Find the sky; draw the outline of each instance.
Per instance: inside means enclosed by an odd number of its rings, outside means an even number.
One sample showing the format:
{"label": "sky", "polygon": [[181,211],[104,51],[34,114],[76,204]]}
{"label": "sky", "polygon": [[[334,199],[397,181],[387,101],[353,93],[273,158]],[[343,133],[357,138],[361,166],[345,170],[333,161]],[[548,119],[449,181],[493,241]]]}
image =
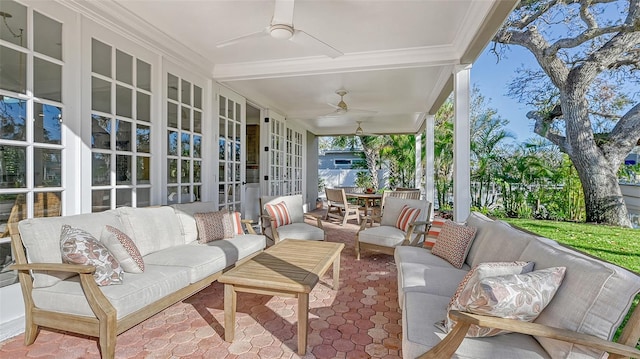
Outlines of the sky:
{"label": "sky", "polygon": [[474,64],[471,70],[471,78],[472,86],[478,87],[481,94],[485,96],[486,106],[497,110],[500,117],[509,121],[508,129],[514,136],[514,143],[521,143],[531,138],[540,137],[533,132],[533,121],[526,118],[526,113],[533,110],[532,106],[519,103],[514,99],[508,96],[508,85],[516,76],[518,69],[523,67],[534,68],[539,67],[533,55],[526,49],[512,45],[498,62],[496,56],[490,52],[492,43],[488,45],[482,54]]}

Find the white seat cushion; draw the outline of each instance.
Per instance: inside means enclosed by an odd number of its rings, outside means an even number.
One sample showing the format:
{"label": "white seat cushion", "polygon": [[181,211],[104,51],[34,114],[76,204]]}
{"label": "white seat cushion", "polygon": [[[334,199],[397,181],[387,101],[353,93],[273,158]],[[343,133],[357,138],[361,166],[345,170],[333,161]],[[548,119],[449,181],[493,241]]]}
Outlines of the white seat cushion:
{"label": "white seat cushion", "polygon": [[389,247],[394,247],[400,245],[404,240],[406,233],[394,226],[382,226],[368,228],[362,231],[358,234],[359,238],[359,242],[374,244]]}
{"label": "white seat cushion", "polygon": [[[291,224],[279,227],[276,229],[278,233],[280,241],[288,238],[290,239],[318,240],[325,240],[325,234],[323,230],[315,226],[305,223],[293,223]],[[270,235],[271,228],[267,228],[267,235]]]}

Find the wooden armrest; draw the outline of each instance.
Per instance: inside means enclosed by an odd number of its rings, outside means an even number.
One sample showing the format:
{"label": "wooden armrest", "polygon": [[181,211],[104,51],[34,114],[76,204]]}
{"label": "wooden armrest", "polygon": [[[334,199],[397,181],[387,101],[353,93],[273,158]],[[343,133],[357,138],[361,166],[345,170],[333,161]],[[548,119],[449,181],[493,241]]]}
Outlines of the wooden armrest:
{"label": "wooden armrest", "polygon": [[27,264],[12,264],[8,269],[15,270],[24,271],[28,270],[45,271],[51,271],[70,272],[80,274],[93,274],[96,268],[92,265],[66,264],[62,263],[29,263]]}
{"label": "wooden armrest", "polygon": [[316,223],[317,227],[324,230],[322,222],[322,216],[320,215],[315,214],[311,213],[304,213],[304,217],[308,218],[306,219],[316,220]]}
{"label": "wooden armrest", "polygon": [[257,234],[251,225],[255,222],[251,219],[241,219],[241,223],[244,224],[246,229],[249,234]]}
{"label": "wooden armrest", "polygon": [[[529,335],[540,336],[585,346],[615,354],[621,355],[625,357],[640,357],[640,351],[633,347],[609,341],[590,335],[569,330],[551,327],[537,323],[524,322],[516,320],[486,316],[451,310],[448,315],[459,322],[455,326],[467,327],[464,334],[471,323],[480,326],[507,330]],[[458,340],[454,340],[448,341],[449,348],[442,352],[454,353],[464,338],[464,335]],[[431,350],[419,358],[422,359],[431,358],[436,350],[442,351],[444,348],[437,345]],[[455,333],[455,327],[442,342],[451,335],[458,335],[461,333]]]}

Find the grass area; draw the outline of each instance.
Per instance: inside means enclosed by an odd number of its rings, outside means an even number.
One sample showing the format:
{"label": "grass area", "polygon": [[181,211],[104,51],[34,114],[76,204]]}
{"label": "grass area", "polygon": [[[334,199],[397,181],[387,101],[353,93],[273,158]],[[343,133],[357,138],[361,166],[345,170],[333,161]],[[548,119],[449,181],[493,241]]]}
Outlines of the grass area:
{"label": "grass area", "polygon": [[[632,229],[590,224],[552,221],[507,218],[503,220],[511,224],[572,247],[584,252],[640,274],[640,229]],[[628,315],[613,339],[617,339],[628,318]],[[635,299],[631,309],[636,307],[640,301],[640,293]],[[640,342],[635,346],[640,350]]]}

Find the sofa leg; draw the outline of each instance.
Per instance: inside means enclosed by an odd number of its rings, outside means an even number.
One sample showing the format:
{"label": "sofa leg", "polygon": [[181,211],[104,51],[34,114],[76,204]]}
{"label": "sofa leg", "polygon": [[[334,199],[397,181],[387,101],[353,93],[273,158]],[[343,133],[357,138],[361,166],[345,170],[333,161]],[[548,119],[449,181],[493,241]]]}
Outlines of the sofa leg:
{"label": "sofa leg", "polygon": [[34,323],[33,322],[29,313],[27,313],[26,316],[25,331],[25,335],[24,342],[26,346],[33,344],[39,333],[40,327]]}
{"label": "sofa leg", "polygon": [[116,330],[117,323],[116,320],[115,315],[109,316],[103,320],[100,321],[100,335],[99,340],[101,355],[101,359],[111,359],[115,358],[115,351],[117,335]]}

